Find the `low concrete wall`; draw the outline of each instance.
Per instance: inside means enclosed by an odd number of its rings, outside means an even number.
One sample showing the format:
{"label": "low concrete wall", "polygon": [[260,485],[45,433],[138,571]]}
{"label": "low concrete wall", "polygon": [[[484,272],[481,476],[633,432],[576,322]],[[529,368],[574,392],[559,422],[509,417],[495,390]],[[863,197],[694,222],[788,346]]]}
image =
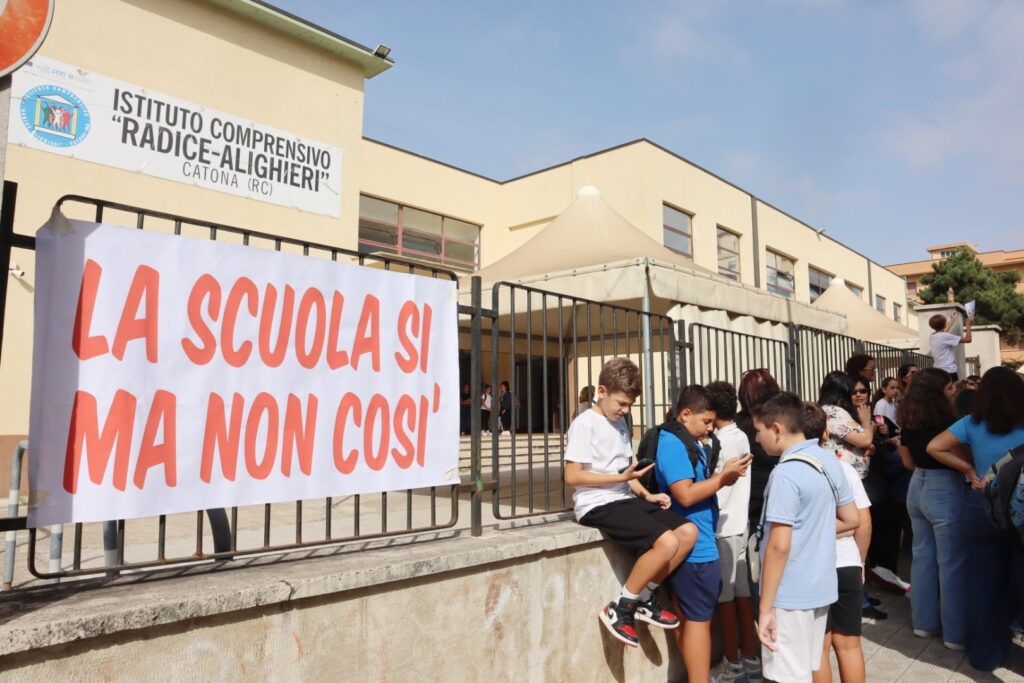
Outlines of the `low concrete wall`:
{"label": "low concrete wall", "polygon": [[351,548],[296,561],[265,557],[245,567],[159,580],[119,579],[108,585],[25,591],[0,607],[0,675],[0,681],[83,680],[126,681],[343,681],[675,681],[685,676],[671,634],[641,626],[641,648],[628,651],[605,633],[596,616],[601,605],[614,596],[631,561],[592,530],[564,521],[490,531],[481,539],[454,533],[427,542],[391,541],[355,553]]}

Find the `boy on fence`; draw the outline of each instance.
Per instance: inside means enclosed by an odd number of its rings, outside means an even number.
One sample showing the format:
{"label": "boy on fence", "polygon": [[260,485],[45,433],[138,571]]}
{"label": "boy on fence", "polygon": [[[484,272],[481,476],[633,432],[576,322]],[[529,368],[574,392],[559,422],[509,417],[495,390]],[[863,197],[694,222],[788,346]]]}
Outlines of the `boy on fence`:
{"label": "boy on fence", "polygon": [[676,401],[673,413],[680,429],[662,429],[659,435],[655,472],[659,490],[671,492],[673,510],[694,522],[699,534],[693,550],[671,578],[672,586],[682,613],[683,628],[676,631],[675,636],[682,653],[689,681],[709,681],[711,652],[711,623],[722,585],[722,574],[715,534],[718,513],[716,494],[723,487],[733,485],[746,471],[751,459],[749,455],[726,462],[721,472],[712,473],[708,454],[699,442],[712,430],[715,418],[710,395],[704,387],[693,385],[683,388]]}
{"label": "boy on fence", "polygon": [[697,536],[694,525],[669,510],[670,501],[668,495],[651,493],[637,481],[652,465],[637,469],[637,464],[632,464],[632,439],[624,418],[640,392],[640,373],[636,365],[627,359],[613,358],[605,364],[600,373],[595,405],[574,419],[568,431],[564,476],[565,483],[576,488],[573,495],[576,518],[581,524],[594,527],[636,555],[637,559],[622,588],[620,597],[600,610],[600,620],[611,634],[628,646],[637,647],[639,642],[635,627],[636,619],[667,630],[679,627],[678,617],[660,607],[656,595],[658,587],[692,549]]}
{"label": "boy on fence", "polygon": [[935,314],[929,318],[929,326],[933,331],[929,339],[930,348],[934,361],[934,367],[947,371],[951,374],[954,382],[958,382],[958,366],[956,356],[956,348],[961,344],[971,343],[972,337],[971,333],[972,319],[967,319],[963,336],[950,332],[957,319],[957,314],[954,310],[948,320],[943,314]]}
{"label": "boy on fence", "polygon": [[806,439],[804,433],[803,402],[793,394],[784,391],[751,408],[758,441],[769,456],[782,456],[768,481],[760,526],[761,576],[758,633],[764,647],[762,655],[763,672],[766,679],[788,683],[810,683],[813,671],[820,668],[829,606],[838,600],[836,565],[836,535],[857,528],[859,520],[851,489],[836,458],[820,447],[818,438]]}
{"label": "boy on fence", "polygon": [[[732,485],[718,492],[719,515],[716,530],[717,545],[720,558],[722,582],[716,613],[721,633],[725,657],[716,676],[716,683],[725,683],[746,676],[749,681],[760,677],[761,664],[758,656],[759,648],[755,632],[753,604],[746,560],[748,515],[751,481],[748,471]],[[715,412],[715,433],[721,445],[720,456],[714,471],[722,472],[727,462],[747,456],[751,451],[748,437],[734,422],[737,406],[736,389],[729,382],[712,382],[706,387],[710,395],[712,408]]]}

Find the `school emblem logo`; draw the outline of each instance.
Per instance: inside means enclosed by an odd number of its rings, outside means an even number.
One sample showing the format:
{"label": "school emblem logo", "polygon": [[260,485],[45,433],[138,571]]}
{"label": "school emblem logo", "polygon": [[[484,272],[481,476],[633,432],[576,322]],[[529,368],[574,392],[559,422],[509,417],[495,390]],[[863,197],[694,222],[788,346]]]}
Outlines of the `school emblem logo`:
{"label": "school emblem logo", "polygon": [[64,148],[71,147],[81,142],[89,133],[91,126],[91,119],[88,109],[78,96],[68,89],[50,85],[44,85],[33,88],[25,93],[21,103],[21,118],[28,131],[36,138],[47,145]]}

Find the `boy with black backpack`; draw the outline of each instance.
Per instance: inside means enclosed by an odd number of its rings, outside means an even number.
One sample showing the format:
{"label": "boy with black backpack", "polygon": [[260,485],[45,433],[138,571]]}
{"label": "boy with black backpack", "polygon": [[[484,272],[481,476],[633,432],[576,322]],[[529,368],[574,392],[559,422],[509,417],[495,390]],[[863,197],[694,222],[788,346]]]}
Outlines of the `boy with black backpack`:
{"label": "boy with black backpack", "polygon": [[625,418],[640,391],[640,374],[637,366],[626,358],[612,358],[601,370],[595,405],[574,419],[568,431],[564,475],[565,483],[576,488],[573,495],[576,516],[579,523],[596,528],[638,557],[617,598],[600,611],[601,622],[614,637],[633,648],[639,644],[634,622],[638,619],[660,628],[674,629],[680,624],[677,616],[659,606],[656,590],[690,551],[696,539],[695,526],[669,510],[669,498],[666,494],[650,493],[638,480],[652,465],[632,464],[632,439]]}
{"label": "boy with black backpack", "polygon": [[714,473],[710,455],[701,443],[714,427],[715,414],[709,392],[703,386],[691,385],[681,391],[674,406],[674,418],[659,428],[655,470],[659,490],[668,492],[672,499],[672,509],[695,524],[698,531],[697,541],[692,551],[671,577],[671,584],[681,611],[682,628],[675,633],[690,681],[708,681],[710,674],[711,642],[711,625],[722,584],[722,578],[716,539],[717,512],[716,493],[722,488],[734,484],[746,471],[751,459],[749,455],[726,462],[721,472]]}

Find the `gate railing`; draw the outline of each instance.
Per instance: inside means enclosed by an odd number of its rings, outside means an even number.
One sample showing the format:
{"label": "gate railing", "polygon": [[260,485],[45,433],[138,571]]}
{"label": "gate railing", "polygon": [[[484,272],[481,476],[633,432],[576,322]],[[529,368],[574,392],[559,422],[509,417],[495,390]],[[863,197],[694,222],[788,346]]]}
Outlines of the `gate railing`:
{"label": "gate railing", "polygon": [[[678,372],[674,325],[668,317],[501,281],[493,286],[490,346],[482,351],[490,356],[493,381],[510,383],[510,409],[502,417],[500,391],[495,387],[491,425],[491,472],[497,488],[493,497],[493,515],[500,520],[570,509],[572,505],[562,477],[566,429],[578,411],[590,404],[586,390],[596,388],[603,363],[613,357],[628,357],[641,368],[643,390],[628,418],[635,440],[649,425],[649,413],[659,423],[672,402]],[[645,326],[649,326],[650,347],[645,347]]]}
{"label": "gate railing", "polygon": [[[271,504],[208,510],[167,516],[73,525],[71,558],[63,546],[63,525],[42,529],[28,529],[28,570],[36,578],[53,581],[69,578],[219,560],[448,528],[458,523],[460,491],[468,490],[478,497],[483,485],[477,476],[477,487],[456,485]],[[457,281],[457,275],[448,269],[380,254],[368,254],[333,246],[82,196],[70,195],[62,197],[55,205],[70,217],[166,232],[302,254],[311,258],[320,258]],[[0,260],[9,264],[11,248],[35,249],[35,238],[13,233],[13,217],[16,185],[4,183],[3,227],[0,231]],[[18,507],[21,453],[13,464],[19,476],[12,479],[11,513],[3,525],[12,534],[26,525]],[[168,554],[169,541],[186,539],[194,527],[194,551],[186,554]],[[473,279],[475,306],[459,306],[459,313],[479,325],[479,279]],[[37,548],[40,538],[50,533],[49,563],[46,569],[38,565]],[[87,556],[85,537],[98,541],[102,534],[104,552],[102,557]],[[9,587],[13,572],[13,560],[7,557],[4,582]],[[16,546],[13,536],[8,536],[7,553],[12,554]],[[131,537],[133,557],[126,557],[126,541]],[[139,546],[152,549],[147,556],[140,556]],[[475,338],[474,355],[479,355],[479,337]],[[6,308],[5,298],[0,299],[0,312]]]}

